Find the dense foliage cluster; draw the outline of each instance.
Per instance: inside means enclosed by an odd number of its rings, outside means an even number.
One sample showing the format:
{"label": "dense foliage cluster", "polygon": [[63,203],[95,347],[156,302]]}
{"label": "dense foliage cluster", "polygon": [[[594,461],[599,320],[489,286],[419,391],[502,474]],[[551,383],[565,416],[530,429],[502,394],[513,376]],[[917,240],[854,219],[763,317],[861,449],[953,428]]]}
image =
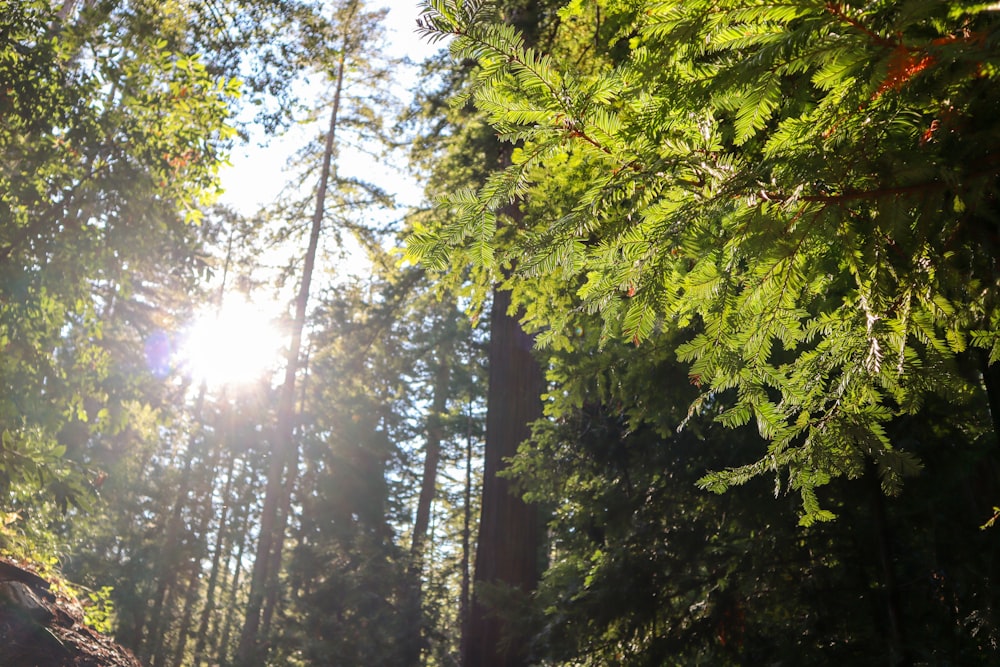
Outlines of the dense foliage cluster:
{"label": "dense foliage cluster", "polygon": [[[704,390],[691,412],[722,403],[728,408],[719,420],[733,427],[753,421],[770,446],[754,464],[707,475],[702,486],[718,491],[771,471],[803,495],[805,523],[832,517],[818,505],[814,490],[836,475],[859,476],[867,459],[875,459],[888,491],[919,467],[915,457],[893,444],[892,421],[917,413],[931,393],[962,403],[974,392],[982,367],[976,347],[995,361],[997,185],[997,12],[976,4],[952,3],[610,3],[597,17],[616,26],[605,39],[605,66],[580,69],[568,60],[525,47],[514,26],[493,21],[488,2],[431,2],[424,22],[429,35],[453,34],[452,53],[481,63],[468,92],[503,139],[517,143],[513,164],[477,190],[464,190],[446,201],[459,212],[447,225],[414,235],[410,252],[441,268],[452,247],[483,268],[483,281],[495,280],[505,266],[534,287],[521,289],[526,325],[540,332],[540,343],[565,348],[578,311],[601,313],[605,340],[623,338],[638,344],[676,330],[684,333],[676,354],[690,365],[690,381]],[[496,215],[514,197],[554,196],[567,200],[563,209],[540,214],[535,224],[513,228]],[[572,3],[559,14],[565,22],[584,17],[583,5]]]}
{"label": "dense foliage cluster", "polygon": [[63,509],[88,497],[87,483],[79,470],[74,475],[60,457],[72,448],[71,459],[85,464],[87,455],[79,450],[88,434],[123,430],[136,385],[111,369],[113,357],[118,364],[142,361],[121,359],[120,336],[150,335],[158,324],[139,304],[159,287],[189,288],[204,268],[196,254],[199,231],[184,220],[195,218],[214,190],[215,176],[230,129],[225,125],[237,83],[211,76],[197,58],[168,48],[169,25],[136,27],[149,17],[141,9],[93,8],[72,21],[43,1],[5,3],[0,19],[0,83],[0,156],[0,343],[4,349],[0,370],[4,398],[0,405],[0,478],[8,493],[1,502],[4,512],[34,514],[53,501]]}
{"label": "dense foliage cluster", "polygon": [[[441,198],[436,223],[416,228],[407,245],[412,256],[449,275],[465,265],[481,299],[496,282],[509,291],[524,326],[536,334],[549,370],[546,415],[514,463],[522,492],[552,510],[550,564],[538,591],[534,657],[567,664],[739,664],[787,657],[808,662],[931,661],[954,655],[979,664],[993,656],[994,601],[971,591],[994,549],[976,527],[989,518],[996,493],[996,268],[997,14],[985,5],[946,3],[705,2],[499,3],[428,1],[421,25],[430,38],[451,37],[450,52],[469,72],[453,104],[471,105],[512,150],[510,164]],[[789,490],[800,495],[798,530],[782,496]],[[940,569],[945,545],[962,545],[963,557]],[[747,485],[716,500],[695,491],[694,484],[712,492]],[[925,601],[952,599],[965,615]],[[955,534],[932,516],[959,519]],[[862,599],[874,606],[863,621],[856,606]]]}

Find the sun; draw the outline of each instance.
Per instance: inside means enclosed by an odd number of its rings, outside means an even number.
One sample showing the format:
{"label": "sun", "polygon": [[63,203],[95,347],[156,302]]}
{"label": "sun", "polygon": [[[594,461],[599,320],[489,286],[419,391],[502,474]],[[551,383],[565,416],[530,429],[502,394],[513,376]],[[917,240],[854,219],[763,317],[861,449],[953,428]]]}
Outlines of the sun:
{"label": "sun", "polygon": [[266,374],[273,371],[281,360],[281,350],[285,341],[282,332],[275,326],[273,318],[265,307],[251,303],[244,298],[237,297],[225,300],[221,308],[206,309],[192,323],[185,335],[181,348],[183,363],[191,377],[198,383],[204,382],[213,387],[246,385],[258,381]]}

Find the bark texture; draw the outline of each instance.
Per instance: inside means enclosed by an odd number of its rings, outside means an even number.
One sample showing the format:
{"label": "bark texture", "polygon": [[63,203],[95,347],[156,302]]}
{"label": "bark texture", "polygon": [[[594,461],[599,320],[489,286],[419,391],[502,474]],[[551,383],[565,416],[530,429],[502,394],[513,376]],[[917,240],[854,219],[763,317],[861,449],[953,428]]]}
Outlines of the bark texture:
{"label": "bark texture", "polygon": [[497,476],[506,466],[505,459],[514,455],[520,443],[529,437],[531,423],[542,416],[541,394],[545,385],[542,371],[532,352],[533,338],[524,332],[516,318],[507,314],[511,297],[507,291],[495,290],[491,317],[490,362],[482,508],[475,564],[475,587],[463,655],[464,667],[519,667],[529,664],[524,644],[511,636],[512,627],[483,599],[501,586],[512,587],[527,592],[535,589],[540,571],[541,525],[538,509],[524,502],[511,489],[511,481]]}

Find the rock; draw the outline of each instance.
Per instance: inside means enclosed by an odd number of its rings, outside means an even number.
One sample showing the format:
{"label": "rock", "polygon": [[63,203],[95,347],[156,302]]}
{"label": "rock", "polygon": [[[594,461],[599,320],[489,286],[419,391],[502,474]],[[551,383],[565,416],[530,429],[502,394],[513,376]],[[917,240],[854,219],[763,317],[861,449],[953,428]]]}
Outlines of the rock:
{"label": "rock", "polygon": [[6,667],[143,667],[135,656],[109,638],[94,631],[83,624],[82,609],[77,601],[62,595],[53,594],[49,582],[22,566],[11,561],[0,558],[0,662]]}

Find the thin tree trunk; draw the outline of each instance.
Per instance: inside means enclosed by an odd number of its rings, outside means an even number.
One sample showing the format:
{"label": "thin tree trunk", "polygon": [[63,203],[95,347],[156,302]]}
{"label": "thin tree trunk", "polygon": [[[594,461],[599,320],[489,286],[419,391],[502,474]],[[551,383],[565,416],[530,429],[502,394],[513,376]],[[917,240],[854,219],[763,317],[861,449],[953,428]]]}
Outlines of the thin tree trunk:
{"label": "thin tree trunk", "polygon": [[169,610],[172,606],[172,600],[176,583],[176,573],[172,567],[169,579],[170,585],[165,588],[161,588],[158,592],[163,591],[162,597],[158,598],[158,604],[154,611],[153,620],[149,632],[153,641],[146,646],[147,653],[143,661],[153,667],[158,667],[163,664],[163,642],[166,631],[167,624],[163,623],[163,610],[164,606]]}
{"label": "thin tree trunk", "polygon": [[[171,667],[180,667],[182,662],[188,639],[193,612],[200,586],[200,576],[201,572],[200,559],[196,557],[191,560],[189,567],[188,585],[185,592],[184,601],[176,642],[170,661]],[[161,663],[167,662],[165,656]]]}
{"label": "thin tree trunk", "polygon": [[325,209],[325,201],[330,176],[345,68],[347,39],[345,34],[338,61],[333,104],[325,144],[320,178],[300,287],[295,304],[295,316],[284,381],[279,399],[278,418],[274,448],[269,467],[264,503],[262,509],[259,539],[254,564],[245,621],[241,634],[237,654],[237,663],[242,667],[250,667],[262,663],[258,654],[259,633],[262,607],[266,590],[278,573],[270,571],[274,552],[285,529],[283,521],[279,522],[280,508],[287,502],[283,495],[287,487],[283,482],[285,471],[291,471],[297,465],[298,449],[293,437],[295,422],[295,383],[299,365],[308,299]]}
{"label": "thin tree trunk", "polygon": [[268,567],[271,574],[266,586],[261,625],[261,634],[265,637],[269,636],[274,613],[278,605],[280,589],[278,575],[281,569],[282,557],[284,551],[285,533],[291,510],[291,499],[298,475],[298,459],[289,465],[282,491],[282,504],[279,510],[279,525],[283,528],[276,536],[276,541],[271,554],[271,561]]}
{"label": "thin tree trunk", "polygon": [[[262,616],[261,633],[265,637],[270,635],[272,620],[281,597],[279,582],[277,575],[281,568],[286,533],[283,528],[276,537],[276,544],[272,551],[272,558],[269,569],[274,575],[270,577],[265,595],[265,599]],[[291,501],[299,475],[298,464],[298,456],[287,473],[282,495],[283,503],[280,509],[281,514],[280,525],[286,528],[291,514]],[[299,405],[304,405],[306,397],[309,367],[310,350],[308,346],[303,361],[302,369],[304,377],[301,383]]]}
{"label": "thin tree trunk", "polygon": [[[169,608],[168,601],[171,597],[176,581],[177,572],[174,566],[178,559],[178,549],[183,518],[183,510],[188,500],[192,467],[197,442],[193,430],[189,438],[181,474],[180,484],[166,528],[157,581],[158,582],[148,626],[144,633],[144,640],[140,648],[139,655],[143,662],[154,666],[162,663],[161,652],[165,630],[163,619],[164,607]],[[204,381],[200,387],[193,411],[194,423],[200,425],[207,387]]]}
{"label": "thin tree trunk", "polygon": [[430,518],[430,511],[435,496],[437,475],[440,459],[444,417],[446,409],[450,378],[449,358],[450,354],[450,341],[442,341],[435,377],[434,392],[430,413],[427,422],[427,436],[421,489],[417,508],[411,545],[411,556],[419,560],[422,556]]}
{"label": "thin tree trunk", "polygon": [[[236,584],[234,584],[235,570],[239,568],[239,562],[234,567],[234,559],[242,558],[250,516],[249,503],[241,502],[240,497],[232,497],[231,491],[230,499],[233,509],[229,523],[225,530],[225,541],[228,543],[224,549],[225,559],[221,567],[218,596],[225,599],[218,614],[213,614],[206,640],[205,654],[210,664],[224,664],[224,656],[219,656],[220,638],[224,627],[231,622],[234,603],[232,599]],[[245,479],[249,466],[246,460],[241,460],[239,479]],[[235,546],[238,538],[239,546]]]}
{"label": "thin tree trunk", "polygon": [[[202,570],[200,556],[196,553],[193,557],[190,570],[190,575],[178,632],[177,642],[174,651],[172,667],[180,667],[183,659],[190,633],[194,609],[200,589]],[[202,512],[196,534],[200,537],[206,536],[214,513],[213,491],[217,477],[217,472],[221,451],[221,443],[214,448],[206,469],[206,479]]]}
{"label": "thin tree trunk", "polygon": [[222,505],[220,513],[208,584],[206,591],[206,597],[199,621],[199,625],[196,635],[196,642],[194,650],[195,665],[200,665],[205,650],[210,619],[215,607],[215,594],[221,567],[221,556],[225,546],[226,524],[235,466],[236,456],[230,456],[227,472],[226,483],[222,493]]}
{"label": "thin tree trunk", "polygon": [[451,339],[446,335],[439,346],[437,367],[435,373],[432,403],[427,420],[427,432],[422,480],[410,549],[410,582],[408,620],[407,625],[409,634],[404,653],[404,664],[418,666],[422,649],[422,583],[425,546],[435,492],[443,438],[443,425],[450,385],[450,374]]}
{"label": "thin tree trunk", "polygon": [[237,611],[236,599],[243,570],[242,563],[247,543],[247,537],[251,522],[251,513],[247,511],[243,519],[243,529],[238,533],[241,537],[234,561],[234,572],[225,607],[226,615],[222,633],[218,640],[216,656],[218,664],[224,666],[229,665],[229,643]]}
{"label": "thin tree trunk", "polygon": [[462,538],[460,610],[460,648],[464,648],[467,641],[471,601],[470,597],[471,585],[470,560],[471,548],[472,504],[472,472],[473,468],[472,423],[472,410],[470,401],[466,438],[465,465],[465,479]]}

